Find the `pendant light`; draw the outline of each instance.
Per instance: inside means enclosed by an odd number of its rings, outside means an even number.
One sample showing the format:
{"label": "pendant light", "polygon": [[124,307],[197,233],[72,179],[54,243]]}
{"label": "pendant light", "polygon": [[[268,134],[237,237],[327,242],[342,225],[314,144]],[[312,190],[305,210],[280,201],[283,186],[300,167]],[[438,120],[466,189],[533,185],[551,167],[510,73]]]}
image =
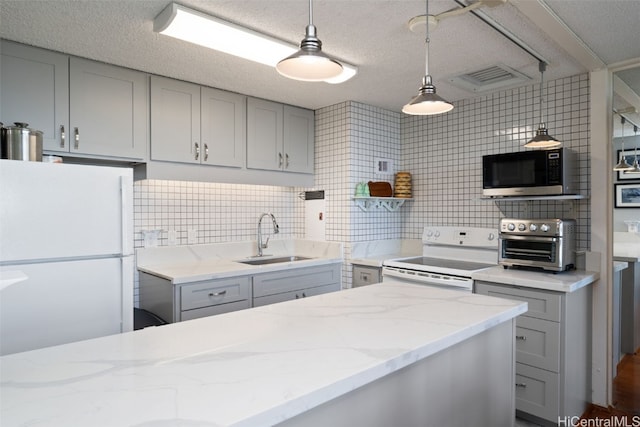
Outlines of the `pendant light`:
{"label": "pendant light", "polygon": [[621,153],[621,158],[619,162],[614,166],[613,170],[616,171],[629,171],[633,169],[633,166],[629,165],[626,161],[626,159],[624,155],[624,127],[626,121],[625,117],[621,116],[622,133],[621,148],[622,148]]}
{"label": "pendant light", "polygon": [[638,148],[639,142],[637,137],[637,133],[638,129],[637,125],[634,125],[634,136],[636,137],[636,141],[634,152],[634,161],[632,165],[632,169],[627,172],[634,173],[640,173],[640,164],[638,160]]}
{"label": "pendant light", "polygon": [[540,103],[540,123],[535,136],[528,142],[524,146],[528,148],[544,148],[546,149],[559,147],[563,144],[558,140],[548,134],[548,130],[545,123],[543,108],[543,80],[544,72],[546,69],[546,63],[543,61],[539,61],[539,70],[541,74],[539,99]]}
{"label": "pendant light", "polygon": [[322,43],[317,37],[317,30],[313,23],[313,15],[312,0],[309,0],[309,25],[306,27],[304,39],[300,42],[300,50],[288,57],[280,61],[276,66],[277,71],[284,76],[295,80],[315,82],[322,81],[336,77],[342,73],[343,67],[339,62],[331,58],[322,52]]}
{"label": "pendant light", "polygon": [[436,89],[432,82],[432,78],[428,70],[429,60],[429,17],[428,0],[426,0],[426,13],[425,17],[426,37],[425,41],[426,47],[425,75],[422,81],[422,86],[419,88],[418,95],[403,107],[402,111],[407,114],[416,115],[432,115],[444,113],[453,109],[453,105],[436,94]]}

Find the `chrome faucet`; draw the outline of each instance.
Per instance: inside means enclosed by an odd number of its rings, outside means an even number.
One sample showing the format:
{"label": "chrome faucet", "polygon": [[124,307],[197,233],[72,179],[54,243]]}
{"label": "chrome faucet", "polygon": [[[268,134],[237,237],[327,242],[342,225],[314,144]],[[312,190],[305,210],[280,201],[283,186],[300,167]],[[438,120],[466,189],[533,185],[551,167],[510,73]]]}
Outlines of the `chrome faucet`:
{"label": "chrome faucet", "polygon": [[270,216],[272,220],[273,226],[273,233],[275,234],[279,233],[279,225],[277,224],[275,216],[271,213],[262,213],[258,221],[257,236],[258,256],[263,256],[263,249],[268,247],[269,236],[263,244],[262,241],[262,236],[261,225],[262,219],[266,216]]}

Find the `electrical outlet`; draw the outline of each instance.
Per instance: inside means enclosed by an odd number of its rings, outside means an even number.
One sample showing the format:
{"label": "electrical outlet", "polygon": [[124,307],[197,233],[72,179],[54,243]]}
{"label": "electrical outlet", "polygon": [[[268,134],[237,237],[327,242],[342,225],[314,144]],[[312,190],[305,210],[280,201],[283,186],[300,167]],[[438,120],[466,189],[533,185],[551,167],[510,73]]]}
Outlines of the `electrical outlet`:
{"label": "electrical outlet", "polygon": [[197,242],[197,230],[194,228],[189,228],[187,231],[187,243],[190,244],[196,244]]}
{"label": "electrical outlet", "polygon": [[169,246],[172,246],[177,244],[177,233],[175,229],[169,229],[168,232],[168,242],[167,242]]}

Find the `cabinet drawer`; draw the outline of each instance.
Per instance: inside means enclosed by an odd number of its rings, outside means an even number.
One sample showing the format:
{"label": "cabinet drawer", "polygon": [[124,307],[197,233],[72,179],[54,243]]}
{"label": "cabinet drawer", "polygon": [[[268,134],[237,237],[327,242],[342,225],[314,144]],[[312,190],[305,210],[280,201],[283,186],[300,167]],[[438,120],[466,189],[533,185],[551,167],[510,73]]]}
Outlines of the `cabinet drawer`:
{"label": "cabinet drawer", "polygon": [[182,285],[180,290],[181,304],[180,306],[182,311],[215,305],[228,303],[245,300],[249,299],[249,277],[234,278],[211,281],[188,285]]}
{"label": "cabinet drawer", "polygon": [[204,317],[236,311],[244,309],[250,308],[250,302],[247,298],[247,300],[205,307],[181,312],[179,321],[184,321]]}
{"label": "cabinet drawer", "polygon": [[340,283],[340,264],[335,265],[326,265],[314,267],[299,268],[271,273],[267,273],[253,276],[253,292],[254,298],[259,297],[304,289],[331,284]]}
{"label": "cabinet drawer", "polygon": [[558,419],[559,413],[559,379],[558,374],[518,363],[516,363],[516,409],[551,421],[555,423]]}
{"label": "cabinet drawer", "polygon": [[516,360],[521,363],[547,370],[555,372],[559,372],[560,338],[560,324],[558,323],[529,317],[519,316],[516,321]]}
{"label": "cabinet drawer", "polygon": [[304,298],[340,290],[340,286],[339,282],[334,284],[321,286],[317,287],[294,291],[254,298],[253,302],[253,306],[256,307],[272,304],[280,302]]}
{"label": "cabinet drawer", "polygon": [[523,301],[528,302],[528,311],[521,316],[525,316],[554,321],[560,321],[560,316],[562,294],[539,290],[522,288],[506,285],[500,285],[484,282],[476,282],[475,289],[476,293],[483,294],[508,299]]}
{"label": "cabinet drawer", "polygon": [[381,268],[353,265],[352,287],[356,287],[368,285],[378,283],[381,281]]}

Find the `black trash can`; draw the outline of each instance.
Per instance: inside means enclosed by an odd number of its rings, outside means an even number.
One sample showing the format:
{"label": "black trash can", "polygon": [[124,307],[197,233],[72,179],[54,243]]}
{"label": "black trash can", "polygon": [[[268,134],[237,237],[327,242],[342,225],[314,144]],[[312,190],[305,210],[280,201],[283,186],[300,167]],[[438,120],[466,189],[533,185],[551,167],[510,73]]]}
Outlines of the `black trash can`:
{"label": "black trash can", "polygon": [[147,327],[156,326],[167,324],[167,322],[158,316],[151,312],[144,309],[134,308],[134,330],[142,329]]}

